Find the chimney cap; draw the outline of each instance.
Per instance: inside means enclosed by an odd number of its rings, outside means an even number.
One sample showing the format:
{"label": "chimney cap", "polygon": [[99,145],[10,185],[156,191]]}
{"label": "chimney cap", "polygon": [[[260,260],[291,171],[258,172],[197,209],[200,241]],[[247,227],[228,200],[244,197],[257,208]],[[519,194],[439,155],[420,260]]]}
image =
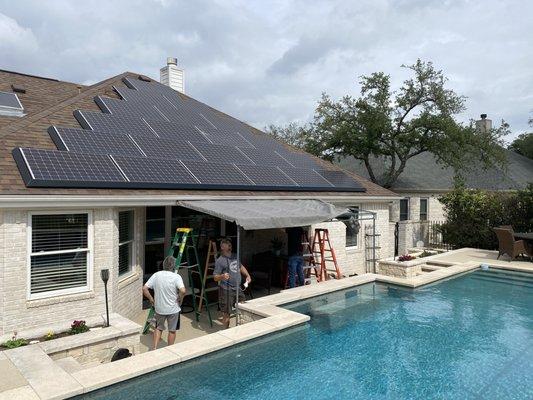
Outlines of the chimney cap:
{"label": "chimney cap", "polygon": [[482,114],[480,115],[481,119],[486,119],[487,118],[487,114]]}
{"label": "chimney cap", "polygon": [[167,57],[167,65],[177,65],[177,58],[171,57]]}

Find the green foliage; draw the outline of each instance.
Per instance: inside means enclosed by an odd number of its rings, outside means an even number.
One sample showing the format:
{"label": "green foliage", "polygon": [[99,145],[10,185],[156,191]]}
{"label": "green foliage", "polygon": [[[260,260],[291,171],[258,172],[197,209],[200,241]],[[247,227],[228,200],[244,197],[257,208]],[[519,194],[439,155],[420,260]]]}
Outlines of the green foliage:
{"label": "green foliage", "polygon": [[[477,132],[472,124],[465,125],[456,121],[455,116],[464,110],[464,97],[445,87],[446,79],[441,71],[435,69],[432,63],[417,60],[415,64],[404,67],[410,70],[413,77],[404,81],[402,86],[396,92],[391,89],[390,76],[380,71],[361,78],[361,95],[357,98],[348,95],[337,101],[324,94],[318,104],[313,121],[310,125],[299,127],[293,124],[290,129],[270,127],[270,131],[301,148],[327,160],[351,156],[363,162],[372,181],[390,188],[404,170],[408,159],[424,152],[432,152],[441,164],[464,170],[474,159],[482,161],[485,167],[505,164],[505,156],[502,147],[502,137],[508,133],[508,125],[503,122],[500,128],[484,132]],[[370,161],[375,157],[382,157],[383,171],[375,171]]]}
{"label": "green foliage", "polygon": [[53,331],[48,331],[44,337],[43,339],[46,341],[51,340],[52,340],[58,337],[58,335]]}
{"label": "green foliage", "polygon": [[11,349],[19,347],[28,345],[29,343],[26,339],[22,338],[17,338],[17,333],[15,330],[11,339],[3,343],[1,346],[8,349]]}
{"label": "green foliage", "polygon": [[19,339],[11,340],[9,340],[3,343],[2,346],[6,348],[11,349],[19,347],[28,345],[28,341],[26,339],[20,338]]}
{"label": "green foliage", "polygon": [[510,144],[509,149],[528,158],[533,159],[533,133],[522,133]]}
{"label": "green foliage", "polygon": [[499,246],[492,228],[502,225],[512,225],[515,231],[533,231],[533,186],[517,192],[490,192],[465,189],[464,185],[458,185],[453,191],[440,197],[440,201],[443,203],[447,218],[445,223],[440,227],[444,242],[450,244],[453,248],[468,247],[487,249],[495,249]]}
{"label": "green foliage", "polygon": [[84,320],[76,320],[71,324],[71,328],[69,332],[71,335],[76,334],[83,333],[89,331],[89,328]]}
{"label": "green foliage", "polygon": [[425,250],[424,251],[416,257],[421,258],[432,256],[436,254],[435,253]]}

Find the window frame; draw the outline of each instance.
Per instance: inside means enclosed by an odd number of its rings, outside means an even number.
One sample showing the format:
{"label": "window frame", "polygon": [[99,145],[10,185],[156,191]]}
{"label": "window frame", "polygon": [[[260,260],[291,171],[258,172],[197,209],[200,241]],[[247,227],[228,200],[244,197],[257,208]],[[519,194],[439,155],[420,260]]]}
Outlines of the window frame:
{"label": "window frame", "polygon": [[[93,215],[91,210],[64,210],[60,211],[54,210],[52,211],[32,211],[28,212],[27,230],[27,238],[26,243],[27,247],[26,278],[26,300],[35,300],[89,292],[93,290],[93,260],[94,254]],[[86,268],[87,278],[87,285],[78,287],[66,289],[55,290],[33,294],[31,292],[31,257],[34,256],[56,254],[64,254],[76,252],[80,252],[85,251],[87,255],[87,264]],[[87,247],[79,249],[47,251],[36,253],[32,253],[32,229],[33,223],[32,219],[34,215],[67,215],[69,214],[87,214]]]}
{"label": "window frame", "polygon": [[[399,206],[399,221],[406,221],[410,220],[410,216],[411,208],[410,199],[409,197],[405,197],[405,198],[400,199]],[[404,219],[402,219],[402,212],[401,207],[402,201],[406,201],[407,203],[407,217]]]}
{"label": "window frame", "polygon": [[[123,279],[131,276],[134,272],[134,268],[136,264],[135,237],[135,209],[118,209],[118,233],[119,231],[118,240],[118,252],[117,275],[119,279]],[[132,237],[130,241],[120,242],[120,212],[132,212]],[[130,263],[129,267],[127,271],[121,274],[119,269],[120,263],[120,246],[131,243],[130,250]]]}
{"label": "window frame", "polygon": [[[421,198],[420,197],[419,216],[419,220],[422,221],[427,221],[429,216],[429,198],[425,197]],[[421,208],[422,201],[425,201],[426,204],[425,217],[426,218],[422,219],[422,206]]]}
{"label": "window frame", "polygon": [[[360,229],[356,236],[355,245],[347,245],[347,230],[346,228],[345,239],[345,250],[348,251],[353,250],[357,250],[359,247],[359,242],[360,234],[362,227],[361,223],[360,225]],[[357,209],[358,214],[360,210],[360,206],[353,205],[351,206],[346,207],[351,210],[353,209]]]}

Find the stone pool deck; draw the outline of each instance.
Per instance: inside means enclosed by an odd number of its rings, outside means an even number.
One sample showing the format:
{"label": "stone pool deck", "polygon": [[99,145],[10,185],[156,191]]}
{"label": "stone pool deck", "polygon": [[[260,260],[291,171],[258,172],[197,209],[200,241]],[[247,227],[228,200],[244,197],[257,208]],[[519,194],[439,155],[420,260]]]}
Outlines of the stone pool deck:
{"label": "stone pool deck", "polygon": [[[382,282],[414,288],[464,273],[477,268],[484,263],[496,268],[533,272],[533,262],[496,260],[497,253],[488,251],[473,249],[462,249],[426,258],[446,266],[411,278],[396,278],[372,273],[282,291],[282,292],[248,301],[240,306],[249,322],[229,329],[209,333],[202,329],[202,336],[191,338],[187,340],[112,363],[101,364],[75,371],[65,369],[42,351],[35,345],[0,352],[0,400],[29,399],[61,399],[84,393],[132,378],[252,339],[304,323],[309,320],[309,316],[301,314],[279,307],[281,305],[372,282]],[[191,335],[190,331],[184,335]]]}

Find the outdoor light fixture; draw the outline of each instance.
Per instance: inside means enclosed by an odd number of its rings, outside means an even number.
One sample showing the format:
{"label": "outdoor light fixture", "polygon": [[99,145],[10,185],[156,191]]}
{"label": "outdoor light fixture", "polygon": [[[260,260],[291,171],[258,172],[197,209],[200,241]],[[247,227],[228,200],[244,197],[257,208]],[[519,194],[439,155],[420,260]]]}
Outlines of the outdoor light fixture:
{"label": "outdoor light fixture", "polygon": [[109,327],[109,315],[108,300],[107,287],[107,283],[109,279],[109,269],[103,269],[99,272],[101,272],[101,278],[104,284],[105,295],[106,313],[106,327]]}

